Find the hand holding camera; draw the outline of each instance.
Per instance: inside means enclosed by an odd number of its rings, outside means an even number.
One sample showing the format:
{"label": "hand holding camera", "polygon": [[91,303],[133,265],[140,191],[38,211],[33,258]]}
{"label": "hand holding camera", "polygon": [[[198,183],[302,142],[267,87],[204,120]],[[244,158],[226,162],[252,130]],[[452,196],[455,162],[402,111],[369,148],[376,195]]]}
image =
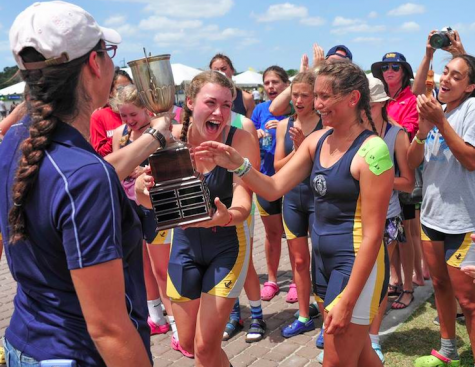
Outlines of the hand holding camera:
{"label": "hand holding camera", "polygon": [[445,27],[440,31],[433,31],[429,34],[429,38],[427,48],[432,48],[432,54],[437,49],[442,49],[445,51],[449,52],[453,55],[466,54],[458,32],[449,27]]}

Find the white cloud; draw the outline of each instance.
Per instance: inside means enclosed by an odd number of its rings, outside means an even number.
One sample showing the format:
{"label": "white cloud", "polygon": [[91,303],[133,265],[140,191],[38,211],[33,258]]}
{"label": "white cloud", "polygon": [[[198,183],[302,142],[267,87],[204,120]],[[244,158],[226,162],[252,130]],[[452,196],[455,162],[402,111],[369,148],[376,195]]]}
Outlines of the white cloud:
{"label": "white cloud", "polygon": [[373,18],[371,19],[377,18],[378,14],[376,11],[372,11],[368,14],[368,18]]}
{"label": "white cloud", "polygon": [[239,42],[238,46],[237,47],[241,49],[243,48],[257,44],[261,42],[259,39],[255,38],[249,38],[251,37],[247,38],[246,38]]}
{"label": "white cloud", "polygon": [[104,21],[104,24],[107,26],[114,26],[123,24],[126,20],[126,17],[122,15],[113,15]]}
{"label": "white cloud", "polygon": [[358,24],[350,26],[339,28],[333,29],[329,32],[333,34],[341,35],[349,33],[375,33],[382,32],[386,30],[386,26],[380,25],[371,26],[365,23],[362,24]]}
{"label": "white cloud", "polygon": [[145,9],[145,11],[154,13],[161,16],[172,16],[178,18],[189,18],[193,19],[200,18],[210,18],[222,16],[229,12],[234,4],[234,0],[178,0],[135,0],[135,1],[148,4]]}
{"label": "white cloud", "polygon": [[293,4],[289,3],[279,4],[271,5],[264,14],[258,15],[251,13],[251,16],[255,17],[258,22],[271,22],[283,20],[288,20],[298,18],[304,18],[308,16],[308,11],[306,7],[302,6],[297,6]]}
{"label": "white cloud", "polygon": [[383,39],[379,37],[358,37],[354,39],[353,38],[353,42],[360,43],[379,43],[383,41]]}
{"label": "white cloud", "polygon": [[122,24],[124,25],[117,26],[114,28],[122,37],[127,36],[133,36],[137,34],[138,33],[138,29],[135,27],[129,24]]}
{"label": "white cloud", "polygon": [[160,32],[155,35],[154,40],[159,46],[168,46],[176,44],[177,42],[186,47],[196,47],[200,46],[202,40],[208,43],[211,41],[223,41],[234,38],[252,38],[252,34],[247,31],[235,28],[228,28],[221,30],[218,25],[211,24],[198,29],[188,30],[182,29],[178,31],[168,32]]}
{"label": "white cloud", "polygon": [[171,19],[166,17],[158,16],[150,16],[149,18],[141,20],[139,24],[139,29],[150,30],[174,30],[200,28],[204,23],[200,20],[179,20]]}
{"label": "white cloud", "polygon": [[360,23],[362,23],[362,20],[358,19],[353,19],[345,18],[340,16],[336,16],[332,24],[334,26],[349,26],[354,25]]}
{"label": "white cloud", "polygon": [[304,25],[311,26],[321,26],[325,24],[326,22],[326,20],[320,17],[308,17],[300,20],[300,23]]}
{"label": "white cloud", "polygon": [[391,10],[387,13],[390,16],[404,16],[416,14],[421,14],[425,12],[425,7],[422,5],[420,5],[412,3],[405,3],[407,4],[403,4],[396,8]]}
{"label": "white cloud", "polygon": [[399,29],[404,32],[415,32],[420,30],[420,28],[419,24],[413,21],[409,21],[411,22],[407,22],[403,23]]}

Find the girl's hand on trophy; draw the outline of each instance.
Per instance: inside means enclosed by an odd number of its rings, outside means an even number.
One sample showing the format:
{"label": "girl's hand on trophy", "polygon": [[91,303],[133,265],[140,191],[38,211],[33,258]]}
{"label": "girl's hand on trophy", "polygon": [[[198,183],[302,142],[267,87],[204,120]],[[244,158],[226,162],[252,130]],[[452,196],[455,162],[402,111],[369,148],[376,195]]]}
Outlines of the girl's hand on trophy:
{"label": "girl's hand on trophy", "polygon": [[197,223],[184,226],[182,226],[183,229],[195,227],[206,228],[218,227],[222,227],[230,223],[230,218],[232,221],[232,216],[225,205],[224,205],[217,196],[214,201],[216,208],[212,217],[210,220]]}
{"label": "girl's hand on trophy", "polygon": [[220,166],[229,170],[234,170],[238,168],[243,164],[244,160],[242,156],[233,148],[231,146],[213,141],[207,141],[194,148],[194,160],[201,161],[212,162],[219,166]]}
{"label": "girl's hand on trophy", "polygon": [[146,195],[149,195],[149,189],[153,187],[155,184],[153,177],[151,174],[151,171],[150,166],[146,166],[143,170],[143,174],[142,174],[138,177],[137,178],[135,184],[135,189],[136,193],[142,193]]}
{"label": "girl's hand on trophy", "polygon": [[135,179],[139,177],[142,173],[144,173],[145,168],[140,166],[139,166],[134,169],[134,171],[128,176],[131,177],[133,179]]}
{"label": "girl's hand on trophy", "polygon": [[172,129],[173,127],[172,122],[175,116],[175,113],[172,113],[166,112],[164,113],[158,114],[155,118],[151,120],[150,125],[153,128],[157,130],[164,136],[167,141],[167,143],[173,140]]}

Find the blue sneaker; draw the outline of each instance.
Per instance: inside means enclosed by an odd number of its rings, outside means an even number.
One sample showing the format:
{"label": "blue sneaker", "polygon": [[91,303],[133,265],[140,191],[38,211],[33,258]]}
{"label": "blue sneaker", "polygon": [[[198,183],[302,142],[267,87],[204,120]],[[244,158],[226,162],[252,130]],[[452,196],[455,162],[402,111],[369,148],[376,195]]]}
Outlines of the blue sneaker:
{"label": "blue sneaker", "polygon": [[287,326],[288,327],[283,328],[281,332],[283,337],[288,338],[301,334],[305,332],[310,331],[315,329],[315,324],[313,319],[311,319],[305,323],[300,322],[299,320],[295,320],[292,324]]}
{"label": "blue sneaker", "polygon": [[319,334],[316,340],[316,347],[320,349],[324,349],[324,327],[322,326],[321,332]]}

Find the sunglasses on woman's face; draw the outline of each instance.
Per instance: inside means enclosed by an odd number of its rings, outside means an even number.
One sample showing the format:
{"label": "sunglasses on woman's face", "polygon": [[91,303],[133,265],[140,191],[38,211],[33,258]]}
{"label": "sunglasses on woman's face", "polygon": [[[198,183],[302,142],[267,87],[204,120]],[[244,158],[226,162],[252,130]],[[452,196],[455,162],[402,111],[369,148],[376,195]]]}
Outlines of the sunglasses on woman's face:
{"label": "sunglasses on woman's face", "polygon": [[381,69],[383,72],[387,72],[389,70],[390,66],[391,68],[394,72],[398,72],[401,68],[401,65],[399,64],[385,64],[383,65],[382,65]]}

